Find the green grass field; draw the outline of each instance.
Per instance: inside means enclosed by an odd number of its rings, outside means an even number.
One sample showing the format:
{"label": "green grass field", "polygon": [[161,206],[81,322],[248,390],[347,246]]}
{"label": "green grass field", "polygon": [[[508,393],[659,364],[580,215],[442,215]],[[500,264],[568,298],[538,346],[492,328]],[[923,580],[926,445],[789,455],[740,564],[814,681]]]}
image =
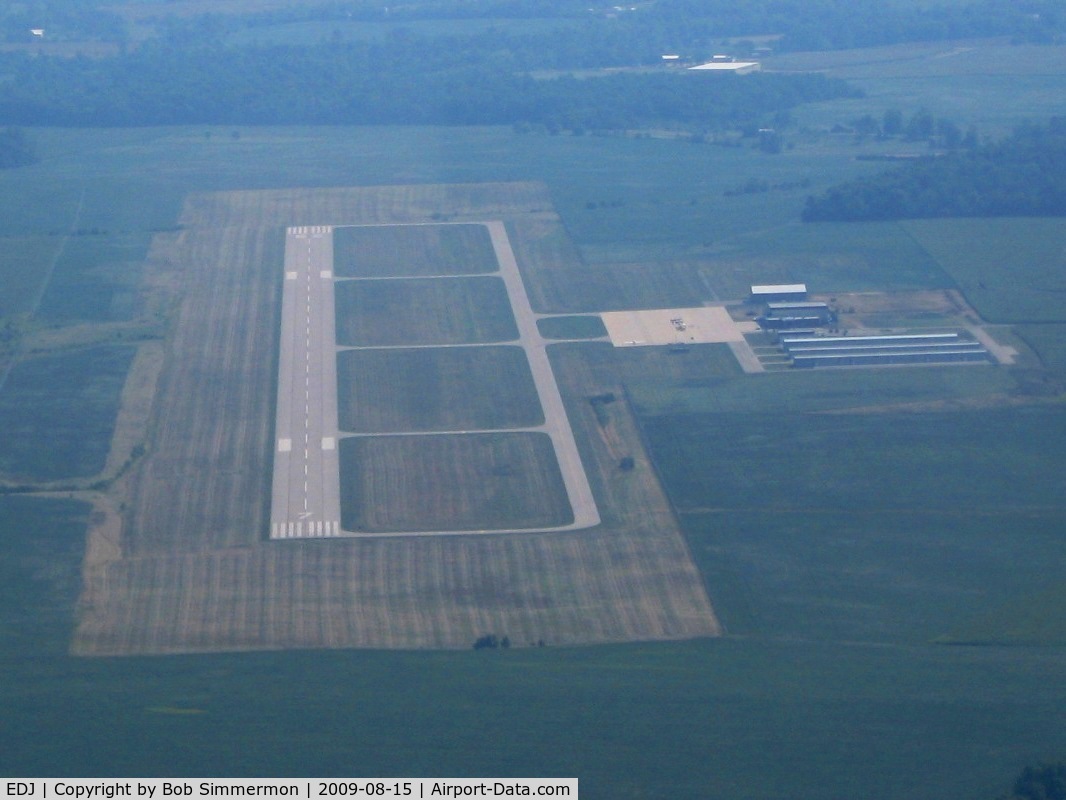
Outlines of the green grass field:
{"label": "green grass field", "polygon": [[[957,577],[947,593],[939,591],[932,563],[954,568],[952,553],[966,553],[975,536],[938,531],[941,549],[908,520],[900,520],[858,550],[853,540],[863,532],[837,514],[818,539],[760,532],[759,519],[730,535],[709,525],[699,539],[686,519],[700,562],[740,574],[738,592],[757,593],[758,606],[746,613],[731,598],[718,601],[742,634],[722,640],[590,648],[430,653],[334,651],[113,659],[73,659],[63,654],[85,506],[11,497],[0,499],[3,530],[23,530],[28,535],[4,538],[4,563],[13,565],[11,600],[28,599],[21,633],[8,626],[0,664],[4,771],[32,775],[297,775],[348,776],[361,774],[580,775],[583,796],[672,798],[713,795],[733,798],[998,796],[1024,762],[1056,758],[1066,745],[1057,711],[1066,700],[1063,649],[943,647],[918,642],[939,620],[917,618],[907,581],[923,577],[921,613],[983,592]],[[887,624],[894,642],[833,641],[830,634],[875,633]],[[486,713],[487,698],[502,698],[507,713]],[[908,569],[897,585],[885,580],[901,565]],[[160,709],[197,709],[203,714],[167,714]],[[767,564],[766,552],[783,551],[776,563]],[[906,642],[908,617],[918,625]],[[858,594],[840,598],[841,586]]]}
{"label": "green grass field", "polygon": [[[964,127],[974,123],[982,135],[998,138],[1008,134],[1022,120],[1040,120],[1066,112],[1066,104],[1060,88],[1064,57],[1060,48],[1035,45],[1014,45],[1001,41],[980,40],[976,41],[922,43],[826,53],[793,53],[770,58],[765,65],[768,69],[799,70],[816,69],[857,84],[865,90],[865,97],[798,107],[793,115],[801,126],[824,130],[836,123],[846,124],[868,113],[879,119],[887,109],[900,109],[908,116],[923,107]],[[912,143],[911,150],[923,147]]]}
{"label": "green grass field", "polygon": [[68,238],[41,302],[39,321],[52,325],[85,321],[92,322],[123,321],[129,319],[133,312],[140,270],[151,233],[142,231],[129,233],[75,235]]}
{"label": "green grass field", "polygon": [[568,339],[589,339],[603,337],[607,335],[606,329],[601,319],[595,316],[563,316],[538,319],[537,323],[540,334],[546,338],[563,340]]}
{"label": "green grass field", "polygon": [[988,321],[1000,323],[1066,323],[1066,308],[1062,302],[1066,292],[1066,256],[1063,248],[1066,241],[1066,219],[1025,218],[1021,219],[999,218],[995,219],[917,220],[905,222],[904,227],[914,238],[952,277],[974,307]]}
{"label": "green grass field", "polygon": [[[973,641],[1054,644],[1062,640],[1062,606],[1046,600],[1061,587],[1063,495],[1060,461],[1064,429],[1059,405],[980,410],[981,398],[1020,392],[1012,371],[1000,368],[906,369],[740,375],[726,347],[710,346],[674,356],[634,348],[612,354],[631,401],[640,414],[655,462],[677,507],[715,605],[729,630],[740,635],[797,635],[847,640]],[[1043,342],[1050,347],[1059,326],[1045,326]],[[925,409],[924,413],[894,413],[899,406]]]}
{"label": "green grass field", "polygon": [[1011,643],[1062,644],[1062,608],[1049,603],[1049,586],[1062,590],[1063,556],[1053,557],[1065,517],[1062,508],[1041,514],[1018,514],[952,509],[898,511],[879,508],[856,510],[846,506],[785,512],[754,504],[738,512],[695,512],[682,514],[686,533],[716,607],[730,632],[739,636],[778,637],[794,636],[816,641],[859,642],[920,646],[950,637],[970,641],[1007,641],[1012,624],[1028,627],[1027,637],[1017,636]]}
{"label": "green grass field", "polygon": [[510,341],[519,337],[503,282],[497,277],[456,278],[366,281],[343,281],[335,284],[337,344],[355,346],[372,346],[480,343]]}
{"label": "green grass field", "polygon": [[341,351],[338,355],[338,393],[340,426],[342,430],[356,432],[451,431],[536,426],[545,422],[524,350],[514,346],[461,347]]}
{"label": "green grass field", "polygon": [[70,500],[49,500],[38,497],[7,495],[0,497],[0,590],[0,644],[4,655],[0,657],[0,674],[23,659],[33,660],[46,655],[53,657],[65,654],[74,623],[74,606],[81,588],[81,561],[85,548],[85,528],[90,509],[89,504]]}
{"label": "green grass field", "polygon": [[[1066,616],[1056,611],[1066,606],[1066,585],[1057,573],[1049,579],[1033,582],[1038,588],[1028,584],[1000,605],[983,604],[979,614],[938,638],[937,641],[945,644],[982,645],[1066,646]],[[1057,525],[1061,529],[1062,521]]]}
{"label": "green grass field", "polygon": [[567,525],[573,518],[550,439],[543,433],[493,433],[483,434],[360,437],[340,440],[342,528],[355,531],[378,532],[440,530],[499,530]]}
{"label": "green grass field", "polygon": [[1029,324],[1019,327],[1018,332],[1028,346],[1038,353],[1045,368],[1060,375],[1066,372],[1066,324]]}
{"label": "green grass field", "polygon": [[782,415],[797,413],[915,404],[935,404],[943,407],[972,398],[1016,391],[1017,384],[1009,369],[966,365],[936,368],[910,367],[869,370],[791,370],[748,376],[742,374],[731,352],[723,345],[700,345],[685,353],[671,354],[650,348],[633,348],[617,352],[617,362],[632,402],[641,414],[655,416],[671,414],[764,412]]}
{"label": "green grass field", "polygon": [[333,230],[334,270],[337,277],[383,277],[457,275],[497,272],[498,267],[487,229],[480,225],[456,225],[337,227]]}
{"label": "green grass field", "polygon": [[4,289],[0,297],[0,318],[21,314],[29,313],[41,289],[48,265],[54,257],[59,246],[61,237],[33,236],[24,237],[10,236],[0,242],[0,276]]}
{"label": "green grass field", "polygon": [[952,280],[936,261],[916,242],[905,228],[896,223],[831,223],[797,224],[780,227],[774,231],[739,237],[722,248],[723,252],[712,260],[709,278],[724,298],[746,298],[753,283],[806,283],[811,292],[881,291],[949,288]]}
{"label": "green grass field", "polygon": [[3,435],[0,441],[0,474],[13,481],[47,481],[91,476],[104,467],[116,418],[119,396],[135,349],[127,346],[104,346],[27,359],[15,365],[0,394],[0,417],[3,421]]}
{"label": "green grass field", "polygon": [[386,22],[355,20],[331,20],[276,24],[239,29],[228,36],[227,40],[235,44],[266,44],[273,43],[313,45],[336,39],[345,41],[380,40],[400,32],[430,36],[451,35],[468,35],[488,31],[507,31],[513,33],[527,33],[531,30],[554,30],[576,24],[572,19],[553,19],[525,18],[513,19],[490,16],[485,18],[449,19],[410,19],[394,22]]}
{"label": "green grass field", "polygon": [[[680,510],[802,510],[837,509],[864,513],[871,510],[993,512],[1013,515],[1042,514],[1062,508],[1066,479],[1057,466],[1066,443],[1066,426],[1062,426],[1062,410],[1039,408],[899,414],[784,414],[772,412],[664,416],[646,420],[644,426],[673,501]],[[691,470],[691,463],[701,463],[701,470]]]}

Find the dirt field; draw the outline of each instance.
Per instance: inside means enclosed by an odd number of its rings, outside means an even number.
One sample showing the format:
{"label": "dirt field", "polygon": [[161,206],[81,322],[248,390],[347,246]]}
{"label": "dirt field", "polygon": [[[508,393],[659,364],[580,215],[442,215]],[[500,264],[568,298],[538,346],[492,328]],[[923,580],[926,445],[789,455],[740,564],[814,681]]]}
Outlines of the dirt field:
{"label": "dirt field", "polygon": [[[184,297],[170,335],[152,414],[146,458],[137,462],[120,538],[115,535],[114,515],[101,514],[91,531],[73,652],[97,655],[307,647],[468,647],[484,633],[508,635],[514,643],[568,644],[717,635],[720,630],[698,574],[623,404],[612,407],[604,427],[584,398],[618,385],[602,369],[569,350],[554,358],[556,372],[605,523],[592,530],[562,533],[281,542],[266,542],[283,228],[288,225],[431,221],[433,214],[465,219],[542,220],[552,213],[542,188],[528,184],[226,193],[190,197],[182,219],[184,232],[159,238],[159,254],[183,269]],[[633,457],[634,469],[619,470],[618,457]]]}
{"label": "dirt field", "polygon": [[927,319],[927,324],[948,325],[980,321],[978,316],[958,291],[952,290],[920,291],[842,293],[827,295],[812,295],[812,300],[829,302],[839,309],[839,324],[841,328],[864,328],[893,327],[903,321],[913,324]]}

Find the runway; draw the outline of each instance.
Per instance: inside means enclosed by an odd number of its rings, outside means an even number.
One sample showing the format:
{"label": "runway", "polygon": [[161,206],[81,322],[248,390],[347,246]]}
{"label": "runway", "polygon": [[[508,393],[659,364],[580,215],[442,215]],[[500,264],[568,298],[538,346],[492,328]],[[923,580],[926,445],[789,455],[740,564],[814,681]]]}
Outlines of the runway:
{"label": "runway", "polygon": [[338,437],[332,230],[330,226],[289,227],[286,234],[271,513],[270,539],[342,536],[340,525],[340,496],[337,445]]}
{"label": "runway", "polygon": [[[358,435],[338,431],[336,361],[337,350],[354,348],[336,346],[332,232],[331,225],[288,228],[286,239],[271,515],[270,539],[298,539],[332,537],[417,536],[504,533],[500,530],[442,530],[375,533],[343,531],[340,526],[340,481],[337,442],[342,438]],[[498,432],[544,432],[550,436],[574,518],[571,523],[541,531],[579,530],[596,526],[601,520],[546,350],[549,342],[541,337],[503,222],[491,221],[486,224],[519,334],[518,342],[525,351],[545,419],[543,426],[502,429]],[[471,431],[396,432],[391,436],[465,434]],[[499,343],[459,345],[420,345],[424,347],[494,346]]]}

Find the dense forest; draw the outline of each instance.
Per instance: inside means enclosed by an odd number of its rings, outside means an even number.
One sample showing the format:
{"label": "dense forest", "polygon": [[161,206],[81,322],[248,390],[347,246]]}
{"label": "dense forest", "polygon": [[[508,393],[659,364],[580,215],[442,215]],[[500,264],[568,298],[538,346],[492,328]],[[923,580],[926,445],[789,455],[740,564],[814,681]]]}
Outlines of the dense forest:
{"label": "dense forest", "polygon": [[1048,124],[1024,126],[1004,140],[938,156],[928,156],[880,175],[851,182],[832,188],[821,196],[808,198],[802,217],[807,222],[884,220],[908,218],[999,216],[1066,216],[1066,118],[1053,118]]}
{"label": "dense forest", "polygon": [[0,85],[0,123],[20,125],[119,126],[167,124],[541,124],[550,129],[591,130],[667,125],[698,129],[744,126],[801,103],[855,94],[846,83],[819,75],[769,75],[732,76],[667,73],[629,73],[582,79],[568,77],[540,81],[496,63],[466,64],[453,50],[423,50],[421,40],[397,38],[381,43],[351,43],[312,48],[279,46],[234,48],[215,45],[179,48],[154,43],[117,58],[104,60],[7,57],[12,79]]}

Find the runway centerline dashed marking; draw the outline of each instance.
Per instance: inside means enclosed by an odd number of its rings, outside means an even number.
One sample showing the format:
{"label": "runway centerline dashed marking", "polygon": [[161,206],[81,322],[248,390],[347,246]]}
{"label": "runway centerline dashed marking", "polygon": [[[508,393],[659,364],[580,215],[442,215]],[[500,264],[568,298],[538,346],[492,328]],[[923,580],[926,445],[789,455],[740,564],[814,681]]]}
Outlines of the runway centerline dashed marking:
{"label": "runway centerline dashed marking", "polygon": [[[275,454],[271,506],[270,538],[299,538],[305,536],[335,536],[340,534],[339,473],[337,453],[310,446],[311,442],[337,436],[335,350],[333,281],[316,279],[328,271],[332,275],[332,228],[328,226],[297,226],[287,230],[282,299],[282,324],[276,414],[277,450]],[[303,430],[303,451],[293,449],[292,442]]]}

